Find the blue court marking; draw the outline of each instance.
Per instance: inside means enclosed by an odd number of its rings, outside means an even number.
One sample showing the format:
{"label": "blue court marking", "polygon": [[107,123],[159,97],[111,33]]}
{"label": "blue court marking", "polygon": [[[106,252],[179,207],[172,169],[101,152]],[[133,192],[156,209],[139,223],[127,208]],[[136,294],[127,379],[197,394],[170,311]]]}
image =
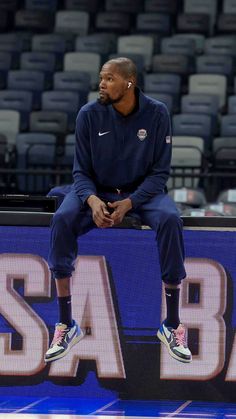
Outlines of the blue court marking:
{"label": "blue court marking", "polygon": [[167,418],[196,419],[236,419],[236,404],[232,403],[216,402],[185,401],[144,401],[128,400],[130,401],[119,400],[118,402],[103,410],[101,409],[96,414],[112,415],[128,417],[133,416],[144,417]]}
{"label": "blue court marking", "polygon": [[30,397],[11,397],[0,397],[0,414],[12,413],[19,414],[51,415],[66,415],[67,418],[70,415],[82,417],[81,415],[89,417],[115,417],[119,416],[126,417],[153,418],[206,419],[236,419],[236,403],[214,402],[162,400],[157,401],[127,400],[83,398],[78,398],[46,397],[42,398]]}

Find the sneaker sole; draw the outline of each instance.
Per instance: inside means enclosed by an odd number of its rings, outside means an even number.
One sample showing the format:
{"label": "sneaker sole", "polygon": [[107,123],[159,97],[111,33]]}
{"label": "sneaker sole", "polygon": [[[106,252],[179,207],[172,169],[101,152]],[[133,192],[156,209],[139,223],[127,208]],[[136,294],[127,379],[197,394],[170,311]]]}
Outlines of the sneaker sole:
{"label": "sneaker sole", "polygon": [[68,354],[68,353],[74,345],[75,345],[81,340],[84,338],[84,334],[81,329],[81,334],[71,341],[71,342],[67,349],[63,352],[50,358],[45,358],[44,361],[46,363],[48,363],[58,359],[62,358]]}
{"label": "sneaker sole", "polygon": [[167,348],[168,352],[170,355],[172,357],[180,362],[185,363],[190,363],[192,361],[192,357],[189,359],[184,359],[175,354],[171,351],[168,343],[165,337],[166,336],[163,336],[158,330],[157,335],[158,339],[159,338],[162,343],[164,343]]}

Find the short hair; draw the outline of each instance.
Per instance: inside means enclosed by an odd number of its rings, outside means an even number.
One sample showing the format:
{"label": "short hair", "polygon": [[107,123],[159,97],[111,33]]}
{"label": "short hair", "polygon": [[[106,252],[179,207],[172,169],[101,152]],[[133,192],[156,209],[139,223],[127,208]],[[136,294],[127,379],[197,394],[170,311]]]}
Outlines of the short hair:
{"label": "short hair", "polygon": [[135,64],[131,59],[124,57],[116,57],[118,58],[113,58],[106,62],[105,64],[113,64],[116,66],[117,66],[118,71],[123,77],[128,79],[132,76],[135,80],[136,82],[137,78],[137,68]]}

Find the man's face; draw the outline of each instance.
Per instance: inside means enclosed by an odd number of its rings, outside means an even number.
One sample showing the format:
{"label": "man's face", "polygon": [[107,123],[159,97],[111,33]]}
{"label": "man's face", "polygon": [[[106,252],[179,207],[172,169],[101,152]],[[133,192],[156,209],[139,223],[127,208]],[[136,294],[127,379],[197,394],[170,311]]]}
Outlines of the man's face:
{"label": "man's face", "polygon": [[119,73],[115,64],[104,64],[100,73],[99,94],[99,103],[106,105],[120,102],[124,97],[127,92],[127,80]]}

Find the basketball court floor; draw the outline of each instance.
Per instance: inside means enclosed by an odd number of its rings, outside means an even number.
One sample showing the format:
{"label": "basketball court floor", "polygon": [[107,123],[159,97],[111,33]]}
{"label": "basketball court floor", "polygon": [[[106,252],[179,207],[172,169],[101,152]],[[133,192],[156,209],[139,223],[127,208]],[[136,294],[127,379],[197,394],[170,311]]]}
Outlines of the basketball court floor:
{"label": "basketball court floor", "polygon": [[231,419],[236,418],[236,403],[212,402],[190,401],[192,400],[182,401],[160,400],[162,401],[121,400],[117,399],[107,402],[105,400],[97,399],[58,398],[46,397],[39,399],[27,397],[10,397],[0,398],[0,418],[13,419],[76,419],[88,417],[90,418],[111,419],[119,419],[123,418],[136,419],[172,418],[191,419],[218,419],[223,418]]}

